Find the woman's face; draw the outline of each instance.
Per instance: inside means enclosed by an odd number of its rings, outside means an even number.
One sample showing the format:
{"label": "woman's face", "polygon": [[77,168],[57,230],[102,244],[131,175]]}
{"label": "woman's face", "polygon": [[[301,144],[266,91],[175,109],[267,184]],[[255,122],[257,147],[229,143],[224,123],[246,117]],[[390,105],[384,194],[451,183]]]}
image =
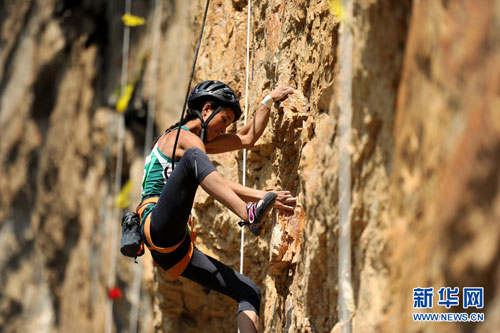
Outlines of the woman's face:
{"label": "woman's face", "polygon": [[[226,128],[231,124],[234,118],[234,113],[231,108],[225,108],[220,110],[209,123],[207,127],[206,134],[206,140],[210,141],[214,139],[218,136],[223,134],[226,132]],[[214,110],[210,108],[204,115],[205,121],[209,117]]]}

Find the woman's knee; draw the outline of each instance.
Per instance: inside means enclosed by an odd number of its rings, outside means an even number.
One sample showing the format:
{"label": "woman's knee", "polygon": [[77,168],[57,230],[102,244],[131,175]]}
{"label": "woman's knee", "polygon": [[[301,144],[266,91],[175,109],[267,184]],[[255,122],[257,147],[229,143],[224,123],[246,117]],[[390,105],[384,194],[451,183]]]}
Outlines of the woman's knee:
{"label": "woman's knee", "polygon": [[200,148],[196,147],[192,147],[188,149],[185,152],[185,154],[191,154],[196,152],[200,152],[204,154],[204,153]]}
{"label": "woman's knee", "polygon": [[206,155],[200,148],[196,147],[191,147],[185,151],[183,155],[183,159],[187,159],[190,160],[194,159],[198,156],[202,155]]}
{"label": "woman's knee", "polygon": [[259,302],[260,304],[261,296],[261,288],[254,283],[253,282],[253,286],[252,287],[254,291],[255,295]]}
{"label": "woman's knee", "polygon": [[185,151],[180,163],[182,163],[187,173],[193,175],[196,179],[198,184],[210,173],[216,170],[206,154],[200,149],[196,147],[192,147]]}

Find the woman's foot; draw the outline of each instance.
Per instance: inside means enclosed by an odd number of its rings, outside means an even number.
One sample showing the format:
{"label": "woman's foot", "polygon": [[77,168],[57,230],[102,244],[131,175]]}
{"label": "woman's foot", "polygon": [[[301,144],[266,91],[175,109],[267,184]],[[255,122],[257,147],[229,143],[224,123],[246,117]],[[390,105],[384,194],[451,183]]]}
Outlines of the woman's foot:
{"label": "woman's foot", "polygon": [[247,222],[243,221],[239,222],[239,226],[247,225],[251,232],[256,236],[260,235],[262,231],[263,227],[263,223],[267,214],[272,208],[275,201],[277,197],[277,193],[269,192],[261,200],[256,203],[248,204],[247,206],[248,220]]}

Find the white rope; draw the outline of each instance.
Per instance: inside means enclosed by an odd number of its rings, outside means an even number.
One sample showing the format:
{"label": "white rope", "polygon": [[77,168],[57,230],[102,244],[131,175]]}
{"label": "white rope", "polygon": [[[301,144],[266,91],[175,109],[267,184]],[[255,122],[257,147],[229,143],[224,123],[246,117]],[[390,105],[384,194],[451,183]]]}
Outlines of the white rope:
{"label": "white rope", "polygon": [[[247,122],[248,108],[248,94],[249,76],[250,42],[250,24],[251,4],[251,0],[248,0],[247,12],[247,35],[246,58],[246,71],[245,94],[245,103],[244,110],[245,108],[244,122],[245,126]],[[240,273],[243,274],[244,254],[244,227],[242,227],[241,230],[240,258]],[[246,163],[247,151],[245,148],[243,151],[243,170],[242,185],[246,187]]]}
{"label": "white rope", "polygon": [[349,149],[351,145],[352,101],[352,32],[350,23],[352,15],[352,0],[342,0],[342,4],[345,11],[340,37],[340,61],[339,66],[340,90],[339,113],[339,195],[338,199],[339,213],[339,233],[338,238],[339,250],[338,254],[339,258],[338,277],[339,296],[338,300],[340,329],[342,333],[348,333],[351,331],[350,318],[350,310],[353,303],[353,293],[351,283],[351,226],[350,222],[351,188],[350,154]]}
{"label": "white rope", "polygon": [[[247,124],[248,108],[248,96],[249,74],[249,64],[250,34],[250,24],[251,4],[251,0],[248,0],[247,11],[247,34],[246,57],[246,72],[245,89],[244,124],[245,125]],[[240,274],[243,274],[244,256],[244,232],[245,228],[241,227],[240,253]],[[242,185],[246,187],[246,165],[247,149],[243,149],[243,156]],[[237,332],[240,332],[239,328]]]}
{"label": "white rope", "polygon": [[[122,166],[123,154],[124,128],[124,114],[120,113],[119,117],[118,128],[117,159],[117,163],[116,167],[113,194],[113,207],[111,240],[110,267],[108,281],[108,288],[114,287],[116,276],[116,262],[117,252],[116,250],[118,245],[117,240],[119,213],[119,208],[116,203],[115,200],[120,191],[121,185]],[[126,85],[128,80],[128,60],[130,33],[130,28],[125,24],[123,41],[122,56],[121,83],[121,95],[125,92]],[[111,333],[113,320],[113,301],[108,298],[106,310],[106,322],[105,333]],[[125,13],[129,15],[131,8],[131,0],[125,0]]]}
{"label": "white rope", "polygon": [[[151,84],[151,88],[149,98],[147,114],[147,123],[145,136],[144,155],[144,159],[146,159],[152,142],[156,107],[157,81],[158,77],[157,73],[158,69],[158,63],[161,28],[162,8],[162,0],[155,0],[155,8],[153,28],[152,47],[151,61],[149,73],[149,80]],[[129,333],[137,333],[139,315],[141,292],[141,284],[143,269],[141,264],[136,264],[134,267],[134,277],[131,294],[132,294],[131,305],[131,309],[129,321]]]}

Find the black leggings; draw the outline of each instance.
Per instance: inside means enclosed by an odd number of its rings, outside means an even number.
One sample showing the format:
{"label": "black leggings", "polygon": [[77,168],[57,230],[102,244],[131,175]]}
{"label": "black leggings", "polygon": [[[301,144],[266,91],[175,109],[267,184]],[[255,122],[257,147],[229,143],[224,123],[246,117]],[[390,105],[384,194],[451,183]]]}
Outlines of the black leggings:
{"label": "black leggings", "polygon": [[[204,152],[197,148],[191,148],[186,151],[165,185],[157,203],[151,212],[151,224],[150,229],[152,240],[155,246],[162,247],[172,246],[180,242],[185,235],[188,220],[198,186],[207,175],[216,170]],[[238,312],[249,310],[259,313],[261,292],[259,287],[250,279],[215,259],[204,254],[195,247],[193,255],[187,267],[181,275],[203,286],[227,295],[239,303]],[[167,269],[174,264],[171,256],[161,254],[155,251],[151,251],[153,258],[162,268]]]}
{"label": "black leggings", "polygon": [[255,312],[259,315],[260,302],[261,296],[261,290],[252,280],[217,260],[201,252],[195,247],[192,259],[184,272],[182,276],[187,278],[201,285],[226,295],[232,298],[238,302],[238,314],[242,311],[250,310]]}

